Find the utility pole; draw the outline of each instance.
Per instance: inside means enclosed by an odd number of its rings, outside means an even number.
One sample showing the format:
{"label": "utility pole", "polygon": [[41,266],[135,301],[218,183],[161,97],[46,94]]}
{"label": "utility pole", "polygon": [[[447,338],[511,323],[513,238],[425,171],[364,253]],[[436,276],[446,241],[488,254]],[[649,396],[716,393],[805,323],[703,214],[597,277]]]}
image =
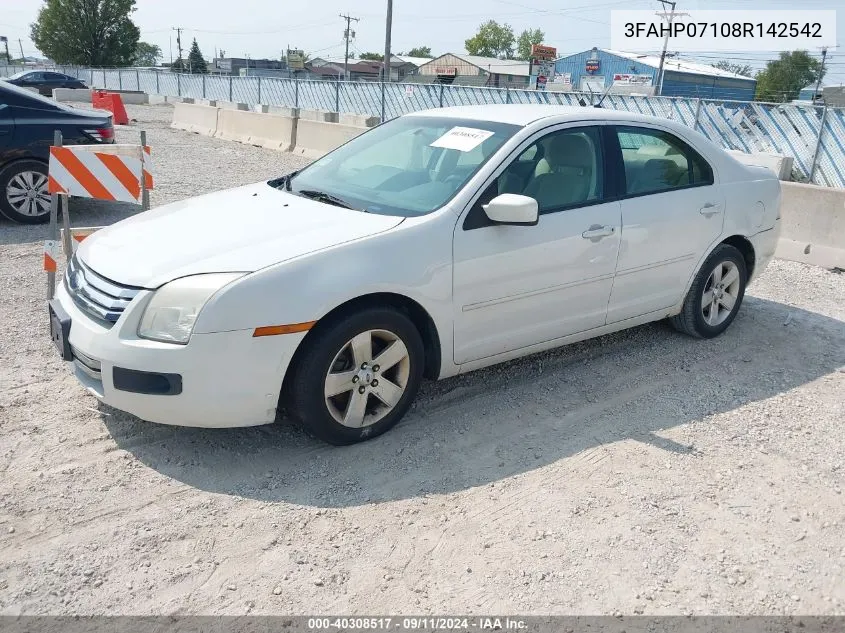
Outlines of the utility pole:
{"label": "utility pole", "polygon": [[[658,0],[663,4],[664,8],[669,4],[671,7],[671,11],[668,18],[668,27],[660,59],[658,71],[658,83],[656,89],[656,96],[660,96],[662,94],[664,70],[665,60],[667,52],[670,31],[673,19],[676,16],[675,10],[676,6],[676,2],[672,0]],[[684,13],[676,15],[688,15],[689,14]],[[665,11],[663,15],[665,18]]]}
{"label": "utility pole", "polygon": [[180,71],[182,66],[184,66],[184,61],[182,57],[181,37],[181,33],[183,29],[180,27],[175,27],[171,28],[177,32],[177,47],[178,55],[177,60],[180,61]]}
{"label": "utility pole", "polygon": [[23,49],[22,45],[22,41],[20,38],[18,40],[21,54],[21,58],[22,64],[25,60],[25,58]]}
{"label": "utility pole", "polygon": [[6,62],[7,64],[11,65],[11,60],[9,52],[8,43],[8,38],[5,36],[0,36],[0,41],[1,41],[5,44],[5,48]]}
{"label": "utility pole", "polygon": [[352,32],[350,26],[352,21],[358,22],[359,19],[348,15],[340,14],[340,17],[346,21],[346,28],[344,32],[345,42],[344,76],[345,79],[348,80],[348,70],[349,48],[350,37],[354,37],[354,32]]}
{"label": "utility pole", "polygon": [[385,45],[384,67],[383,74],[383,82],[390,82],[391,39],[392,27],[392,16],[393,0],[387,0],[386,26]]}
{"label": "utility pole", "polygon": [[819,92],[821,83],[822,77],[824,73],[824,69],[827,52],[827,47],[822,47],[821,52],[821,65],[818,77],[816,86],[814,91],[812,100],[814,105],[817,101],[817,96]]}

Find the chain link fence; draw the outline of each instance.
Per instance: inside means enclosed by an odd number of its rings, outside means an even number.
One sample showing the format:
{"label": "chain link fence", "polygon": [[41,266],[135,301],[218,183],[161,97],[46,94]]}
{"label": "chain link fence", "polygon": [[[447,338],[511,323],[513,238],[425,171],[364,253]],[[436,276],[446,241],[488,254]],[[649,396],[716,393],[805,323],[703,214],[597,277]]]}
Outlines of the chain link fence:
{"label": "chain link fence", "polygon": [[[387,120],[411,112],[435,108],[463,105],[535,103],[574,106],[594,104],[599,97],[595,94],[441,84],[411,83],[348,82],[344,81],[198,75],[136,69],[102,69],[55,67],[57,71],[80,78],[93,88],[138,91],[165,96],[240,102],[253,106],[261,104],[374,116]],[[711,100],[675,97],[649,97],[609,94],[603,100],[602,107],[673,119],[697,130],[726,149],[787,155],[794,158],[793,180],[826,186],[845,188],[845,109],[816,106]],[[0,77],[7,76],[32,67],[0,66]]]}

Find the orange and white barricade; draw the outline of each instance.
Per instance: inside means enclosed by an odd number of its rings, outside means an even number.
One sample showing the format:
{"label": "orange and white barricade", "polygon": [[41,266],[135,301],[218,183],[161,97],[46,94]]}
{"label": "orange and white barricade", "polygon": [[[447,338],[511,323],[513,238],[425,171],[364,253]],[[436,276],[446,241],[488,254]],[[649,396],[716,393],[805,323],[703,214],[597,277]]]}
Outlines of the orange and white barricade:
{"label": "orange and white barricade", "polygon": [[90,146],[74,146],[50,147],[48,190],[50,194],[62,194],[111,201],[142,203],[142,194],[144,189],[151,189],[153,184],[152,165],[148,147],[129,145],[104,145]]}
{"label": "orange and white barricade", "polygon": [[[145,135],[142,131],[142,145],[84,145],[62,146],[58,133],[56,144],[50,148],[50,156],[48,170],[48,191],[53,197],[51,215],[50,240],[45,241],[44,268],[48,273],[48,299],[53,297],[58,256],[63,245],[66,258],[70,257],[80,241],[101,227],[70,229],[67,208],[67,196],[91,198],[108,201],[141,204],[144,209],[148,209],[148,191],[154,188],[154,173],[150,147],[145,144]],[[57,225],[57,213],[61,206],[63,228],[60,236]]]}
{"label": "orange and white barricade", "polygon": [[[86,238],[95,232],[106,227],[79,227],[70,229],[70,234],[72,250],[75,251],[79,244]],[[65,229],[61,228],[61,237],[59,244],[64,243],[65,237]]]}

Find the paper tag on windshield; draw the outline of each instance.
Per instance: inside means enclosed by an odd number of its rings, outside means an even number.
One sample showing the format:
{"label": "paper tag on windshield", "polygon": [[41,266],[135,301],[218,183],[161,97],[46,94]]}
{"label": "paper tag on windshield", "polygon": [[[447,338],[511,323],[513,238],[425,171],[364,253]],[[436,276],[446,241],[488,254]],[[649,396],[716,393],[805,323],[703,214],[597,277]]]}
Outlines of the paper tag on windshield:
{"label": "paper tag on windshield", "polygon": [[429,145],[432,147],[437,147],[467,152],[472,150],[494,134],[494,132],[480,129],[464,127],[454,127]]}

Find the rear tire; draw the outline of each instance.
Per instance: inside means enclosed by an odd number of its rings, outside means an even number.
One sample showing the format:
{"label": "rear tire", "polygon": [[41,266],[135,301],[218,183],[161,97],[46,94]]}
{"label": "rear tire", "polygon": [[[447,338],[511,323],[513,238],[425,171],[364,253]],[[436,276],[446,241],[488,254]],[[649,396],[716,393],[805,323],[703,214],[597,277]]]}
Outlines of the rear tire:
{"label": "rear tire", "polygon": [[712,338],[724,332],[736,317],[743,300],[747,282],[747,268],[745,260],[741,252],[733,246],[726,244],[719,244],[706,260],[697,274],[685,299],[681,313],[669,319],[673,327],[679,331],[698,338]]}
{"label": "rear tire", "polygon": [[410,407],[421,382],[424,364],[424,348],[420,333],[406,315],[393,308],[369,308],[318,327],[298,357],[283,395],[293,416],[306,431],[331,444],[347,445],[376,437],[396,425]]}
{"label": "rear tire", "polygon": [[48,191],[48,172],[47,165],[39,161],[27,159],[11,163],[0,171],[0,213],[11,221],[24,224],[43,224],[49,220],[50,212],[50,195]]}

